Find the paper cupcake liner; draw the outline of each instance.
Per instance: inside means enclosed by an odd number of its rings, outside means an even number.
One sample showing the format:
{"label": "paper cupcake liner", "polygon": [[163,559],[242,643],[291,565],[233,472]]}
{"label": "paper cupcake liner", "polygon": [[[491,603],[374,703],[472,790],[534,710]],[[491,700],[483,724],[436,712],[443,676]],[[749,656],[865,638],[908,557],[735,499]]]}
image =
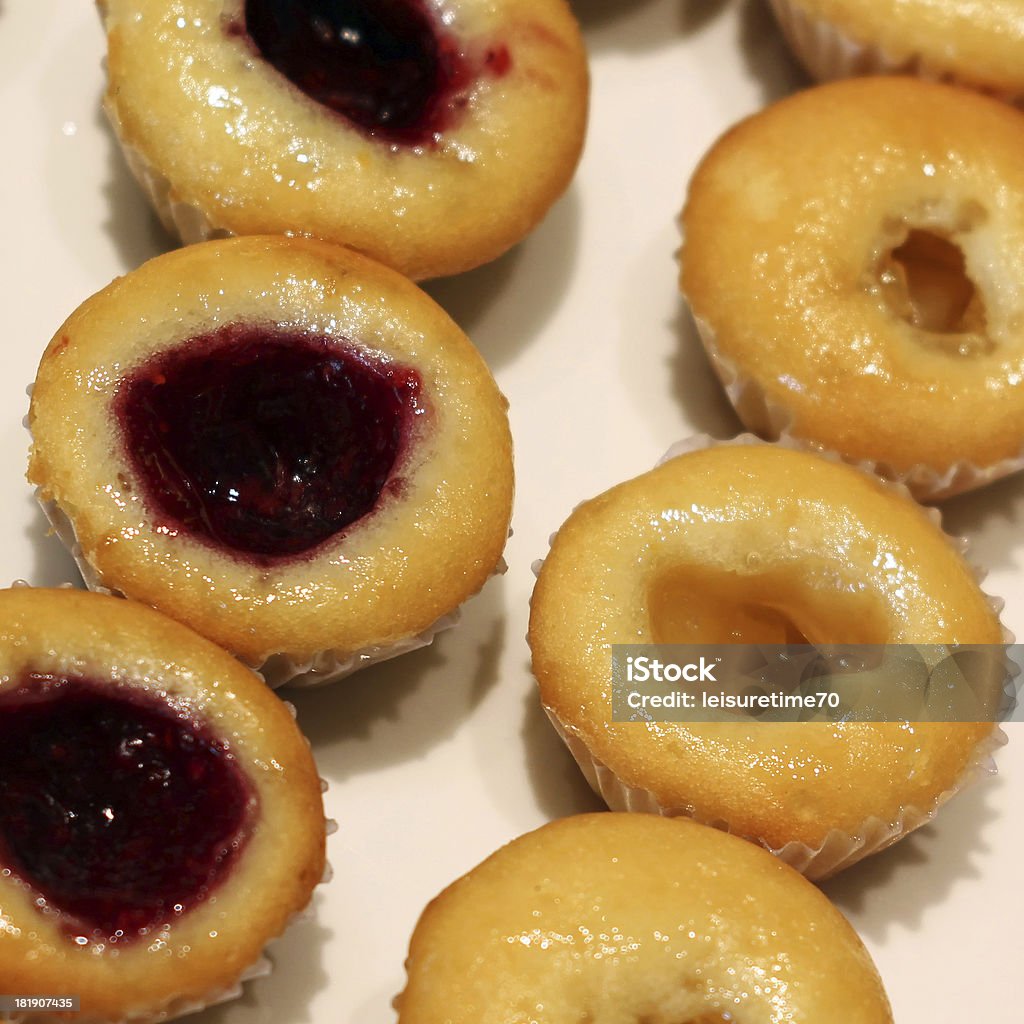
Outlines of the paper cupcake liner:
{"label": "paper cupcake liner", "polygon": [[[146,195],[166,231],[186,245],[208,240],[214,238],[231,236],[231,232],[213,226],[202,209],[193,203],[183,201],[173,193],[169,180],[154,168],[138,149],[125,141],[120,121],[113,103],[108,94],[104,99],[103,109],[132,174]],[[97,12],[106,33],[107,7],[106,0],[97,0]],[[102,66],[106,77],[107,66],[105,57]]]}
{"label": "paper cupcake liner", "polygon": [[[283,686],[306,687],[324,685],[341,679],[363,668],[430,645],[438,634],[457,625],[461,619],[461,605],[434,622],[425,630],[411,637],[401,639],[386,645],[370,646],[351,653],[329,650],[321,651],[311,658],[299,659],[285,653],[272,655],[258,665],[251,665],[273,689]],[[507,569],[503,559],[494,572],[502,575]]]}
{"label": "paper cupcake liner", "polygon": [[[669,806],[662,804],[652,790],[629,785],[591,752],[584,739],[547,706],[542,705],[557,734],[561,737],[592,789],[602,798],[611,810],[659,814],[668,817],[686,817],[756,843],[813,881],[823,880],[882,850],[934,819],[942,805],[978,779],[998,773],[993,753],[1008,742],[1006,734],[997,724],[976,746],[955,785],[939,794],[930,807],[905,806],[894,822],[871,816],[851,834],[832,828],[819,845],[813,846],[794,840],[776,848],[758,836],[733,831],[726,820],[701,814],[695,805]],[[687,453],[716,446],[772,444],[796,450],[806,450],[806,446],[790,438],[772,443],[749,433],[725,441],[699,434],[672,445],[655,465]],[[967,539],[944,534],[948,542],[962,557],[967,553]],[[903,481],[883,480],[884,485],[913,500],[909,487]],[[941,530],[941,515],[935,507],[921,506],[930,521]],[[982,591],[990,607],[999,617],[1005,602]],[[986,572],[967,562],[980,588]],[[1004,644],[1012,644],[1015,636],[1000,622]],[[822,456],[836,463],[845,462],[834,452],[823,452]],[[544,559],[538,559],[531,565],[535,575],[539,574]],[[868,465],[858,464],[854,467],[873,476]],[[1017,674],[1013,665],[1008,662],[1008,670]]]}
{"label": "paper cupcake liner", "polygon": [[[245,983],[268,976],[273,972],[273,965],[266,956],[262,956],[255,963],[245,970],[234,984],[217,992],[202,1000],[182,998],[173,1001],[156,1014],[143,1014],[126,1016],[113,1024],[158,1024],[229,1002],[242,996]],[[103,1019],[77,1014],[74,1021],[84,1024],[112,1024]]]}
{"label": "paper cupcake liner", "polygon": [[879,45],[855,39],[827,19],[812,15],[802,8],[799,0],[770,0],[770,5],[789,48],[812,77],[820,81],[875,74],[895,74],[912,75],[929,80],[960,84],[1008,102],[1019,102],[1024,96],[1019,90],[984,88],[918,52],[897,58]]}
{"label": "paper cupcake liner", "polygon": [[[243,994],[245,983],[270,976],[274,971],[272,960],[266,956],[266,946],[253,963],[244,968],[232,984],[212,991],[201,999],[186,997],[173,998],[160,1011],[126,1015],[116,1020],[105,1017],[99,1018],[82,1013],[75,1013],[76,1024],[158,1024],[234,1000]],[[325,859],[324,870],[306,905],[293,913],[286,922],[280,933],[268,940],[268,947],[295,924],[312,916],[316,889],[332,880],[333,870],[329,861]],[[27,1020],[45,1021],[49,1018],[30,1013],[2,1017],[9,1024],[22,1024]],[[329,837],[338,831],[338,824],[333,818],[325,818],[325,835]],[[11,588],[29,588],[33,585],[22,579],[12,581]],[[289,701],[282,701],[292,718],[297,719],[297,709]],[[330,784],[320,776],[320,794],[326,794]],[[59,584],[55,589],[74,589],[74,583]],[[110,593],[106,588],[97,587],[97,592]],[[66,1016],[60,1013],[54,1020],[65,1020]]]}
{"label": "paper cupcake liner", "polygon": [[175,195],[168,179],[160,173],[131,145],[123,141],[117,127],[115,115],[108,110],[108,114],[129,168],[149,200],[166,231],[186,245],[218,238],[230,237],[232,233],[213,225],[199,206],[182,200]]}
{"label": "paper cupcake liner", "polygon": [[200,207],[193,203],[185,201],[175,194],[169,180],[144,157],[139,150],[124,140],[119,119],[109,99],[104,104],[104,110],[131,172],[149,200],[166,231],[186,245],[217,238],[230,237],[233,233],[214,226]]}
{"label": "paper cupcake liner", "polygon": [[757,381],[741,371],[720,351],[715,330],[703,319],[694,315],[693,319],[710,362],[738,416],[747,428],[766,440],[780,442],[822,455],[836,454],[841,459],[888,481],[903,485],[918,502],[937,501],[981,487],[1024,469],[1024,446],[1019,454],[984,467],[966,460],[960,460],[941,470],[923,463],[917,463],[906,469],[898,469],[885,461],[851,457],[793,432],[792,413],[769,396]]}
{"label": "paper cupcake liner", "polygon": [[798,841],[792,841],[780,847],[774,847],[759,837],[736,832],[722,819],[702,815],[692,805],[668,807],[660,803],[654,793],[646,789],[627,785],[609,768],[592,754],[584,741],[568,729],[550,708],[544,707],[546,714],[594,791],[602,798],[611,810],[658,814],[667,817],[685,817],[756,843],[813,881],[821,881],[886,848],[934,819],[942,805],[956,794],[983,777],[998,773],[992,754],[1007,742],[1006,734],[998,727],[976,746],[969,763],[955,786],[941,793],[930,809],[904,808],[896,821],[888,822],[876,817],[868,818],[853,835],[836,829],[830,830],[820,845],[813,847]]}
{"label": "paper cupcake liner", "polygon": [[[259,674],[270,687],[275,689],[286,685],[304,687],[324,685],[341,679],[361,669],[431,644],[438,634],[453,627],[461,620],[461,604],[419,633],[387,644],[371,646],[352,652],[327,649],[307,658],[284,652],[276,653],[257,663],[238,658]],[[83,553],[72,522],[56,502],[42,496],[41,489],[36,488],[36,498],[53,532],[62,542],[73,558],[87,588],[98,593],[125,598],[125,594],[118,589],[107,586]],[[501,557],[491,576],[505,574],[508,564]]]}

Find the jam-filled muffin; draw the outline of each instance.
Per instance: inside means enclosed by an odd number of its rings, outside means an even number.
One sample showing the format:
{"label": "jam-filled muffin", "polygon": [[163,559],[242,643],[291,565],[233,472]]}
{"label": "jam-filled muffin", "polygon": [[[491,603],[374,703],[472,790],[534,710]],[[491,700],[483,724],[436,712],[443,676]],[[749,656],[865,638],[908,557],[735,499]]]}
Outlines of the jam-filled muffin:
{"label": "jam-filled muffin", "polygon": [[[324,872],[325,826],[319,779],[307,744],[289,711],[250,670],[196,633],[137,603],[70,590],[36,590],[25,587],[0,591],[0,986],[19,995],[78,996],[81,1010],[58,1018],[91,1022],[161,1020],[232,995],[267,943],[305,906]],[[56,1019],[42,1012],[26,1019]]]}
{"label": "jam-filled muffin", "polygon": [[[688,816],[758,841],[813,877],[825,876],[891,843],[924,822],[986,759],[999,737],[991,722],[760,722],[748,718],[719,722],[615,722],[612,713],[612,644],[1001,644],[1004,636],[996,613],[960,554],[929,516],[900,490],[841,462],[778,446],[752,443],[719,445],[683,454],[578,506],[555,536],[533,593],[529,638],[542,703],[590,781],[612,807]],[[979,683],[1001,686],[1000,647]]]}
{"label": "jam-filled muffin", "polygon": [[425,641],[498,568],[508,533],[512,494],[511,444],[505,402],[478,352],[439,307],[407,279],[359,255],[327,243],[278,237],[216,240],[156,258],[86,301],[58,331],[42,359],[28,418],[33,437],[29,476],[80,558],[87,582],[154,605],[263,669],[276,684],[305,667],[322,680]]}
{"label": "jam-filled muffin", "polygon": [[829,1022],[848,1024],[891,1024],[889,1003],[871,958],[848,923],[819,890],[783,864],[750,844],[700,825],[650,816],[604,813],[564,818],[514,840],[443,891],[423,912],[411,940],[406,988],[396,1001],[400,1024],[567,1024],[640,1021],[697,1024]]}
{"label": "jam-filled muffin", "polygon": [[1011,107],[967,90],[905,78],[863,78],[834,83],[788,97],[736,126],[716,143],[693,175],[683,216],[685,242],[681,259],[681,283],[712,359],[746,425],[767,437],[785,433],[855,461],[868,460],[883,474],[905,481],[920,498],[936,498],[985,483],[1024,465],[1024,301],[1018,282],[1024,274],[1024,115]]}
{"label": "jam-filled muffin", "polygon": [[189,242],[220,234],[286,233],[315,236],[352,246],[418,279],[462,271],[495,258],[530,231],[568,184],[583,146],[588,92],[586,57],[578,26],[563,0],[113,0],[101,2],[108,38],[108,113],[133,167],[169,227]]}
{"label": "jam-filled muffin", "polygon": [[769,0],[787,40],[807,69],[818,79],[875,73],[913,74],[964,84],[1015,101],[1024,96],[1024,18],[1019,0],[988,0],[980,4],[970,0]]}

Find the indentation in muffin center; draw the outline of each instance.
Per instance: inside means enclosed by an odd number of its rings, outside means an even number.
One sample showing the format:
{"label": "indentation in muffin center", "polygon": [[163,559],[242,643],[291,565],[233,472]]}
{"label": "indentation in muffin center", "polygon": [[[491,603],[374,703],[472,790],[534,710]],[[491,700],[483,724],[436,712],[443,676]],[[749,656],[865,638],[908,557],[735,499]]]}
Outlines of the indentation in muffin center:
{"label": "indentation in muffin center", "polygon": [[995,345],[987,332],[986,312],[982,296],[969,275],[964,252],[952,236],[930,229],[912,228],[906,231],[903,240],[883,257],[878,274],[883,299],[891,313],[920,331],[933,347],[954,354],[968,356],[991,352]]}
{"label": "indentation in muffin center", "polygon": [[885,617],[868,596],[837,587],[815,586],[802,582],[797,573],[779,569],[747,574],[695,566],[679,566],[656,573],[649,584],[647,596],[650,633],[655,644],[786,644],[885,643],[889,637]]}
{"label": "indentation in muffin center", "polygon": [[234,324],[190,340],[150,359],[124,381],[115,403],[126,454],[160,533],[184,532],[257,562],[303,555],[377,509],[384,493],[401,488],[396,464],[411,439],[413,418],[424,411],[417,372],[373,357],[350,344],[256,325]]}
{"label": "indentation in muffin center", "polygon": [[92,681],[28,672],[13,689],[0,694],[0,867],[29,887],[41,912],[57,913],[63,931],[77,944],[133,942],[203,901],[223,881],[248,840],[257,797],[227,748],[207,727],[154,696]]}

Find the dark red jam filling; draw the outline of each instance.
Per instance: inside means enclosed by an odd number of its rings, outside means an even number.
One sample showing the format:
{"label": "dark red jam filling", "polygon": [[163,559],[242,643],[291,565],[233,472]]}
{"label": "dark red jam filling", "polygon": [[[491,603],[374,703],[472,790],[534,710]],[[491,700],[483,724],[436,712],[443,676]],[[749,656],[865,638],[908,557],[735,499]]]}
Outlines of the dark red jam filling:
{"label": "dark red jam filling", "polygon": [[375,509],[385,490],[400,486],[393,473],[419,407],[420,378],[414,371],[377,361],[339,342],[250,325],[230,325],[214,333],[198,337],[150,360],[124,382],[116,403],[128,454],[147,502],[164,529],[188,533],[261,563],[306,553]]}
{"label": "dark red jam filling", "polygon": [[247,33],[262,57],[310,98],[350,120],[371,135],[404,145],[425,145],[450,126],[480,71],[503,75],[510,64],[506,47],[489,50],[478,68],[474,68],[423,0],[244,0],[244,26],[234,30]]}
{"label": "dark red jam filling", "polygon": [[63,930],[79,941],[131,941],[195,906],[222,882],[247,839],[256,797],[229,752],[204,725],[180,714],[159,699],[120,687],[102,686],[86,679],[27,674],[16,688],[0,695],[0,866],[9,869],[60,917]]}

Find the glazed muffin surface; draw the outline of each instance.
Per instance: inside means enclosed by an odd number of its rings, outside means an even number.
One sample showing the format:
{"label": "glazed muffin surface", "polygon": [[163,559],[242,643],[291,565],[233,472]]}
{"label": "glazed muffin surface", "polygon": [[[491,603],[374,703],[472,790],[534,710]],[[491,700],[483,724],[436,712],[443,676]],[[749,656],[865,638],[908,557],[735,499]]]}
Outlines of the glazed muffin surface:
{"label": "glazed muffin surface", "polygon": [[976,749],[993,732],[991,723],[697,723],[612,721],[611,645],[657,643],[1002,643],[999,620],[963,559],[918,505],[862,472],[811,454],[757,444],[719,446],[682,455],[579,506],[556,534],[533,593],[529,639],[542,702],[556,723],[624,784],[647,793],[665,813],[690,815],[778,849],[794,841],[815,850],[833,831],[855,837],[870,818],[897,824],[909,806],[929,812],[972,764]]}
{"label": "glazed muffin surface", "polygon": [[495,1024],[524,1018],[543,1024],[570,1024],[584,1018],[599,1024],[639,1020],[756,1023],[831,1020],[839,1005],[848,1024],[883,1024],[891,1019],[887,1000],[871,960],[848,923],[811,884],[763,851],[734,838],[696,824],[644,815],[595,814],[562,819],[513,841],[444,891],[426,908],[413,935],[407,964],[408,984],[397,1002],[400,1024]]}
{"label": "glazed muffin surface", "polygon": [[1024,299],[1018,284],[1024,269],[1024,119],[1015,109],[965,91],[903,78],[875,78],[835,83],[792,96],[736,126],[717,143],[693,176],[683,219],[685,237],[680,282],[722,374],[751,382],[752,400],[738,409],[750,428],[773,437],[782,430],[856,460],[869,460],[912,483],[918,470],[937,477],[973,468],[985,479],[1018,466],[1024,440]]}
{"label": "glazed muffin surface", "polygon": [[[160,608],[255,664],[278,652],[306,659],[326,650],[350,653],[403,641],[429,628],[482,586],[500,561],[508,531],[512,494],[511,444],[504,400],[478,352],[439,307],[411,283],[373,261],[327,243],[285,238],[247,238],[210,242],[159,257],[86,301],[58,332],[43,358],[33,395],[30,424],[34,439],[29,477],[71,521],[85,561],[101,585]],[[118,403],[130,381],[159,384],[166,375],[159,360],[239,324],[316,342],[328,354],[335,346],[383,372],[415,377],[417,399],[405,422],[399,455],[367,513],[308,549],[276,557],[240,550],[186,528],[146,491],[146,466],[134,458]],[[280,480],[282,510],[290,513],[289,485]],[[293,422],[303,425],[300,407]]]}
{"label": "glazed muffin surface", "polygon": [[793,7],[834,26],[855,42],[879,48],[887,60],[911,72],[920,70],[931,77],[950,77],[966,84],[1008,96],[1019,96],[1024,87],[1020,58],[1024,43],[1024,10],[1018,0],[994,0],[979,5],[967,0],[792,0]]}
{"label": "glazed muffin surface", "polygon": [[[185,901],[183,911],[151,909],[136,917],[127,905],[123,918],[148,922],[136,935],[128,928],[113,934],[68,916],[60,899],[40,901],[35,882],[42,878],[42,894],[69,881],[58,872],[71,865],[76,875],[85,873],[87,862],[74,846],[69,860],[58,850],[27,865],[27,880],[11,872],[10,852],[49,814],[50,801],[66,801],[70,810],[99,816],[99,807],[57,770],[38,780],[42,792],[28,826],[17,814],[21,769],[6,776],[0,789],[0,843],[5,869],[0,875],[0,975],[20,993],[66,993],[80,996],[83,1021],[157,1018],[163,1012],[224,997],[270,941],[305,906],[324,871],[325,826],[319,779],[308,746],[287,709],[250,670],[192,631],[139,604],[78,591],[18,588],[0,591],[0,715],[23,713],[49,686],[89,694],[99,709],[82,733],[92,737],[100,721],[123,713],[123,707],[140,709],[144,722],[159,718],[197,733],[190,773],[205,772],[206,785],[213,786],[209,765],[197,758],[203,734],[216,744],[249,795],[244,827],[215,886]],[[127,844],[102,856],[130,861],[123,870],[149,891],[157,864],[130,865],[134,850],[145,837],[120,823],[120,814],[150,815],[147,805],[125,806],[113,800],[107,812],[107,842]],[[113,775],[128,777],[139,793],[156,795],[184,780],[172,778],[159,787],[139,777],[145,768],[132,768],[135,757],[167,770],[168,759],[154,759],[132,728],[120,753],[98,748],[81,752],[83,758],[113,758]],[[39,716],[20,739],[23,757],[35,756],[40,743],[33,731],[47,726]],[[89,842],[96,832],[70,819],[63,844]],[[127,898],[101,889],[89,897],[101,906]],[[163,832],[167,844],[180,841],[180,828],[149,823]],[[150,728],[151,741],[167,742],[160,728]],[[181,859],[181,877],[187,874],[186,854],[164,853]],[[112,794],[105,780],[99,788],[106,799]],[[54,746],[52,757],[71,756]]]}
{"label": "glazed muffin surface", "polygon": [[564,0],[511,0],[503,5],[467,0],[440,5],[407,0],[449,42],[469,78],[442,129],[416,145],[375,137],[303,92],[264,58],[246,29],[245,5],[221,0],[108,0],[104,10],[109,42],[107,110],[118,133],[159,206],[183,207],[180,229],[189,242],[215,231],[239,234],[286,233],[317,236],[354,247],[416,278],[456,273],[494,258],[530,231],[569,182],[581,150],[587,112],[587,64],[578,27]]}

